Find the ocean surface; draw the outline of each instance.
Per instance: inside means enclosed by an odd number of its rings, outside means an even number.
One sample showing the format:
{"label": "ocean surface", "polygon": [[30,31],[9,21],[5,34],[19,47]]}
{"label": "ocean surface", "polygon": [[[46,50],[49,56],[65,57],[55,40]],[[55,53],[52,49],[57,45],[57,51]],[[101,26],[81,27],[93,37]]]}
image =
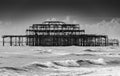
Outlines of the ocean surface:
{"label": "ocean surface", "polygon": [[82,47],[78,46],[60,47],[34,47],[24,46],[18,47],[20,46],[11,46],[13,47],[7,46],[0,46],[0,76],[120,76],[120,47],[113,46],[105,47]]}

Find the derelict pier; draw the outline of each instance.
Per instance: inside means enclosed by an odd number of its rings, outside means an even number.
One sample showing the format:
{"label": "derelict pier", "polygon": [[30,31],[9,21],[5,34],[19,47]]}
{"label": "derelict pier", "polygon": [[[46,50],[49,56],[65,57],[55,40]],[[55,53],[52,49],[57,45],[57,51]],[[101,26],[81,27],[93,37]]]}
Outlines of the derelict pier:
{"label": "derelict pier", "polygon": [[[26,35],[4,35],[2,36],[3,40],[3,46],[4,46],[6,42],[5,39],[7,38],[9,39],[8,43],[10,43],[10,46],[25,46],[23,45],[32,46],[107,46],[109,45],[109,41],[107,40],[109,40],[107,35],[103,35],[89,34],[85,34],[85,30],[81,29],[79,25],[80,24],[67,24],[61,21],[46,21],[41,24],[34,24],[27,29],[26,30]],[[119,42],[115,43],[119,45]]]}

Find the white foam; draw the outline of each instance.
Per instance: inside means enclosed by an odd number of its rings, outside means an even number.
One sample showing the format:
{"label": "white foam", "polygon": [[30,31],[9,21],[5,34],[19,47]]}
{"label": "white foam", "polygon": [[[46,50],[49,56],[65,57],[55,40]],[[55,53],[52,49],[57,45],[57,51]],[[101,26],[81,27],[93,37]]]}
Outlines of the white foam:
{"label": "white foam", "polygon": [[78,67],[80,65],[76,63],[76,60],[64,60],[62,61],[55,61],[56,64],[61,66],[68,67]]}
{"label": "white foam", "polygon": [[96,60],[89,60],[92,62],[96,64],[101,64],[102,65],[106,64],[106,63],[103,58],[100,58]]}

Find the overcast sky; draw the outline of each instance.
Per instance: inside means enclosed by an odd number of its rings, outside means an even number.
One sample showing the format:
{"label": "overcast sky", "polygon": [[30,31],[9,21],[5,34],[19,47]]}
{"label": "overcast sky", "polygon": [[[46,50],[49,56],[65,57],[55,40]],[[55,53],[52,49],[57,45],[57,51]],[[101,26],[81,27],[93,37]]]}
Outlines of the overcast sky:
{"label": "overcast sky", "polygon": [[[120,2],[117,2],[120,0],[0,0],[0,36],[4,34],[25,34],[25,29],[29,26],[36,23],[40,23],[45,20],[49,18],[56,18],[60,20],[64,20],[65,22],[72,23],[79,23],[81,26],[81,28],[85,28],[86,29],[86,33],[93,33],[102,34],[102,33],[110,35],[110,37],[120,38],[119,34],[120,24]],[[93,30],[94,28],[94,32]]]}

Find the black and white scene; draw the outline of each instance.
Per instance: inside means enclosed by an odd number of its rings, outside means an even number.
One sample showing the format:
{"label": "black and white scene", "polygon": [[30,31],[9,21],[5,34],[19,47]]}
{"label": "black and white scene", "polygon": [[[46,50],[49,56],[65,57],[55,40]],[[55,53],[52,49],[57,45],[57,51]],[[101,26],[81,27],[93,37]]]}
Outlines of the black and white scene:
{"label": "black and white scene", "polygon": [[120,2],[117,0],[0,0],[0,76],[120,76],[120,45],[119,47],[120,41]]}

